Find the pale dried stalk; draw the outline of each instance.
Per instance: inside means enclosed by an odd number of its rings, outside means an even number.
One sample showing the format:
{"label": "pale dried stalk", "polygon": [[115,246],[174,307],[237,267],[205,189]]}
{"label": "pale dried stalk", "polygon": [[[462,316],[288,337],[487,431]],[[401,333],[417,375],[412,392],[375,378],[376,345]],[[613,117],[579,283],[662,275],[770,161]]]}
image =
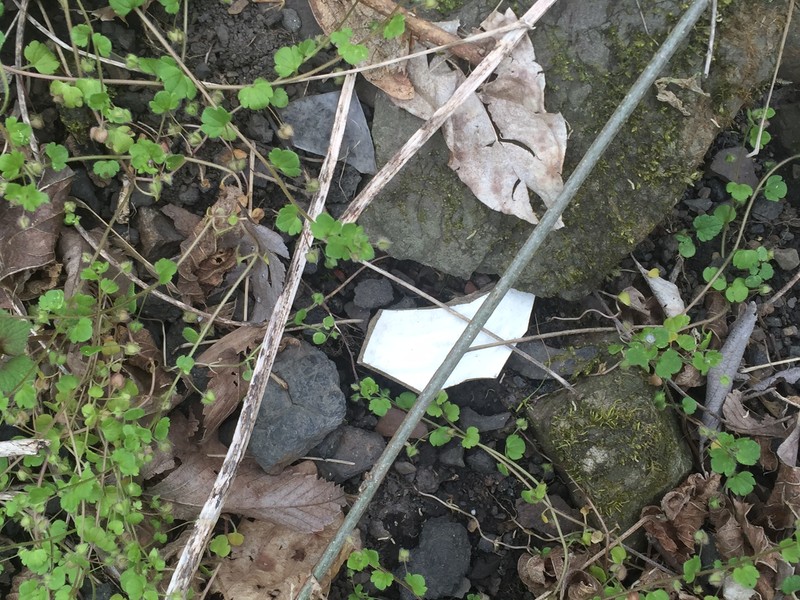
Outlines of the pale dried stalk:
{"label": "pale dried stalk", "polygon": [[[245,454],[289,314],[298,289],[306,262],[306,255],[313,241],[309,221],[306,221],[297,242],[293,258],[288,270],[286,284],[268,324],[253,372],[253,376],[247,393],[243,401],[242,409],[232,441],[213,487],[197,519],[168,586],[167,596],[185,597],[231,488],[239,465]],[[312,220],[322,212],[338,158],[355,81],[355,75],[348,75],[343,85],[335,118],[329,148],[319,176],[320,188],[312,200],[308,212]]]}
{"label": "pale dried stalk", "polygon": [[[465,100],[486,80],[520,40],[527,32],[526,28],[506,33],[499,41],[496,46],[460,86],[449,100],[438,109],[433,115],[406,143],[375,176],[352,202],[340,219],[344,222],[355,222],[377,194],[383,188],[450,117]],[[538,0],[519,21],[531,28],[557,0]]]}

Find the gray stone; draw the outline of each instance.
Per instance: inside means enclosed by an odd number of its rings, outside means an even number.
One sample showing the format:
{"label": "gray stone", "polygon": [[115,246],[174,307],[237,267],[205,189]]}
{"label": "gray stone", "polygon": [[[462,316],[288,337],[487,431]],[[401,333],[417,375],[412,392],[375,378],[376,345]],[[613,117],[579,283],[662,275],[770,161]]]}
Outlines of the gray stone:
{"label": "gray stone", "polygon": [[481,449],[478,449],[468,453],[465,460],[467,465],[476,472],[487,475],[497,473],[497,462],[488,453]]}
{"label": "gray stone", "polygon": [[652,401],[653,389],[638,372],[617,370],[603,376],[587,378],[574,385],[581,397],[574,397],[567,389],[532,401],[528,408],[528,417],[545,454],[567,475],[566,479],[577,484],[573,492],[580,504],[584,501],[581,490],[588,494],[609,528],[618,525],[623,531],[636,522],[643,507],[658,500],[664,492],[676,486],[692,468],[692,459],[671,412],[658,410]]}
{"label": "gray stone", "polygon": [[417,470],[415,477],[415,483],[420,492],[431,494],[435,493],[438,489],[441,482],[441,479],[438,473],[430,466],[426,466]]}
{"label": "gray stone", "polygon": [[[521,526],[532,530],[541,535],[556,538],[560,535],[564,535],[578,531],[582,529],[581,524],[583,520],[581,513],[568,505],[564,499],[557,495],[549,495],[550,505],[564,515],[568,515],[574,520],[569,520],[558,515],[552,513],[544,502],[539,502],[535,504],[530,504],[521,499],[516,501],[516,520]],[[556,524],[555,519],[558,519],[558,528]]]}
{"label": "gray stone", "polygon": [[370,469],[386,447],[386,443],[381,435],[375,432],[345,425],[329,434],[321,444],[316,448],[316,452],[319,457],[344,462],[318,462],[317,466],[321,475],[338,483],[343,482],[352,477]]}
{"label": "gray stone", "polygon": [[[711,76],[702,83],[711,96],[675,91],[692,113],[689,118],[656,100],[652,89],[582,187],[563,216],[567,227],[551,233],[516,285],[539,295],[577,299],[595,289],[609,271],[667,215],[718,132],[729,124],[752,90],[770,77],[785,15],[785,2],[755,3],[735,2],[723,10]],[[562,113],[572,128],[563,173],[567,178],[632,83],[637,78],[683,9],[681,0],[642,4],[643,14],[635,2],[563,0],[550,9],[531,34],[536,52],[547,78],[547,106],[549,111]],[[388,252],[399,259],[411,259],[465,279],[475,272],[502,273],[531,231],[529,223],[492,211],[479,202],[446,165],[449,157],[440,133],[430,140],[369,207],[360,220],[372,238],[384,237],[391,242]],[[383,165],[422,123],[377,95],[373,129],[377,162]],[[664,76],[688,77],[701,70],[706,52],[703,34],[698,30],[665,69]],[[484,0],[468,1],[459,14],[465,27],[475,24],[475,16],[485,17],[494,4]]]}
{"label": "gray stone", "polygon": [[[562,377],[569,377],[586,368],[589,363],[597,357],[598,353],[597,348],[591,346],[562,349],[550,347],[540,340],[535,340],[518,344],[518,348]],[[545,380],[552,377],[537,365],[514,353],[507,363],[509,368],[530,379]]]}
{"label": "gray stone", "polygon": [[[427,589],[425,598],[432,599],[447,597],[462,597],[465,577],[469,569],[471,554],[471,547],[466,529],[461,524],[450,522],[445,516],[426,521],[421,531],[419,546],[411,551],[411,555],[407,571],[424,576]],[[415,597],[408,590],[403,589],[400,596],[405,600],[410,600]]]}
{"label": "gray stone", "polygon": [[781,269],[787,271],[794,271],[800,264],[800,257],[796,248],[779,248],[773,250],[774,260]]}
{"label": "gray stone", "polygon": [[171,220],[166,217],[160,210],[150,207],[140,207],[136,214],[137,222],[142,248],[142,255],[151,262],[176,255],[180,252],[180,243],[186,239],[175,228]]}
{"label": "gray stone", "polygon": [[291,8],[286,8],[281,11],[281,23],[284,28],[291,33],[296,33],[301,29],[302,23],[297,11]]}
{"label": "gray stone", "polygon": [[503,429],[509,422],[512,415],[508,412],[504,412],[493,415],[486,416],[480,414],[468,407],[463,407],[460,412],[459,421],[459,426],[463,429],[473,426],[477,428],[480,433]]}
{"label": "gray stone", "polygon": [[441,449],[439,453],[439,462],[444,465],[448,466],[461,468],[465,466],[464,459],[464,449],[459,440],[454,440]]}
{"label": "gray stone", "polygon": [[753,204],[752,215],[764,221],[774,221],[779,218],[785,207],[785,204],[781,202],[771,201],[764,198],[757,198]]}
{"label": "gray stone", "polygon": [[246,132],[248,137],[268,145],[273,139],[273,129],[267,118],[257,112],[253,112],[249,114],[246,125]]}
{"label": "gray stone", "polygon": [[394,300],[393,290],[390,282],[387,279],[381,278],[379,279],[369,279],[359,282],[355,288],[354,304],[358,307],[365,309],[376,309],[390,304]]}
{"label": "gray stone", "polygon": [[286,390],[273,379],[269,381],[256,421],[249,447],[250,452],[266,472],[274,472],[296,460],[322,441],[324,437],[340,425],[344,419],[346,407],[345,397],[339,386],[339,376],[334,363],[327,358],[324,353],[307,343],[302,342],[297,346],[288,346],[276,359],[272,372],[286,384]]}

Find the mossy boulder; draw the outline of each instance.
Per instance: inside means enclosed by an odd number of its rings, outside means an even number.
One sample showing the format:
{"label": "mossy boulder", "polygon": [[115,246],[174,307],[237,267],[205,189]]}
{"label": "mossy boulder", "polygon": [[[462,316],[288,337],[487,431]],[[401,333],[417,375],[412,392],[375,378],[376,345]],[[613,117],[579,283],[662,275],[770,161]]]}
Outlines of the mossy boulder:
{"label": "mossy boulder", "polygon": [[[695,170],[715,137],[772,72],[788,0],[769,2],[732,2],[721,14],[710,77],[701,84],[708,96],[674,88],[692,115],[687,117],[673,107],[657,102],[655,89],[647,96],[605,154],[564,215],[566,227],[551,234],[517,285],[539,295],[576,299],[595,289],[609,271],[668,214],[695,176]],[[547,110],[562,113],[571,127],[564,172],[566,179],[686,7],[680,0],[641,3],[612,0],[562,0],[554,5],[530,36],[547,78]],[[462,277],[475,272],[502,273],[531,231],[529,223],[486,209],[447,167],[448,152],[439,133],[374,202],[361,221],[370,235],[391,241],[390,254],[423,263]],[[376,103],[373,130],[378,163],[383,165],[422,123],[379,98]],[[687,79],[702,71],[708,35],[708,19],[702,19],[662,76]],[[468,27],[487,15],[494,5],[484,0],[472,0],[457,12]],[[525,3],[514,7],[519,15],[526,9]]]}
{"label": "mossy boulder", "polygon": [[653,401],[653,388],[637,373],[617,370],[607,375],[585,378],[576,385],[580,398],[566,390],[537,399],[528,408],[528,419],[545,453],[575,486],[573,491],[579,504],[587,494],[609,527],[619,526],[623,531],[636,522],[643,507],[658,500],[662,494],[677,485],[690,471],[693,462],[671,412],[657,409]]}

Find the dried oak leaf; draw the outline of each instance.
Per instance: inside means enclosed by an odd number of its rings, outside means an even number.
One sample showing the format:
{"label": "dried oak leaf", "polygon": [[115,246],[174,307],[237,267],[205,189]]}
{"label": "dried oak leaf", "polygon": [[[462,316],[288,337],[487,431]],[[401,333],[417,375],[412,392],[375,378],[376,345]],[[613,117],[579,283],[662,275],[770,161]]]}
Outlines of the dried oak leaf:
{"label": "dried oak leaf", "polygon": [[[301,466],[289,468],[277,476],[267,475],[252,459],[245,459],[240,466],[222,511],[260,520],[265,520],[308,533],[321,531],[341,514],[341,507],[344,503],[344,495],[341,488],[332,483],[319,479]],[[158,483],[147,490],[149,494],[156,495],[174,504],[173,516],[188,521],[197,517],[215,481],[227,449],[218,442],[210,441],[202,445],[196,445],[184,440],[175,440],[171,434],[170,439],[175,445],[175,453],[182,463]]]}
{"label": "dried oak leaf", "polygon": [[797,465],[798,442],[800,441],[800,423],[796,421],[792,431],[779,447],[777,453],[780,463],[774,486],[756,522],[776,531],[793,528],[798,514],[800,514],[800,469]]}
{"label": "dried oak leaf", "polygon": [[42,267],[54,261],[56,241],[63,223],[64,202],[68,194],[72,183],[73,173],[68,167],[57,173],[47,168],[39,184],[39,190],[49,196],[49,202],[42,204],[33,212],[28,212],[21,207],[5,200],[0,203],[0,280],[19,272]]}
{"label": "dried oak leaf", "polygon": [[[219,197],[204,219],[196,225],[191,235],[180,245],[185,257],[178,270],[178,288],[188,304],[204,303],[209,291],[221,283],[225,273],[236,264],[233,248],[236,246],[231,240],[233,236],[228,221],[229,217],[237,215],[242,205],[240,203],[241,194],[237,187],[229,186],[222,189]],[[227,234],[221,235],[224,230]]]}
{"label": "dried oak leaf", "polygon": [[246,393],[249,385],[243,376],[245,368],[242,355],[256,348],[263,338],[263,329],[254,327],[241,327],[218,339],[197,358],[197,364],[206,366],[211,371],[206,390],[214,393],[215,401],[204,406],[202,416],[203,440],[208,439],[209,435],[216,432],[221,423],[234,411]]}
{"label": "dried oak leaf", "polygon": [[681,565],[695,554],[694,534],[701,528],[708,514],[708,501],[719,489],[721,481],[719,474],[713,473],[707,477],[700,474],[692,474],[680,485],[662,498],[661,507],[649,506],[642,510],[642,517],[648,517],[643,526],[649,537],[658,548],[663,557],[674,567]]}
{"label": "dried oak leaf", "polygon": [[[228,600],[262,600],[266,598],[293,599],[309,577],[326,547],[337,531],[343,519],[339,517],[321,532],[309,534],[271,523],[244,520],[238,527],[238,532],[244,536],[244,543],[232,549],[231,555],[221,562],[215,583],[216,589]],[[336,560],[326,576],[319,584],[322,597],[326,597],[332,580],[350,553],[360,549],[360,538],[356,529],[343,545]]]}
{"label": "dried oak leaf", "polygon": [[[537,224],[538,219],[532,208],[528,188],[536,193],[547,207],[551,206],[563,187],[561,175],[567,139],[566,122],[560,114],[546,113],[544,106],[545,81],[542,68],[535,60],[534,50],[529,38],[525,37],[496,69],[496,78],[484,86],[480,95],[471,94],[442,127],[445,141],[451,153],[449,165],[482,203],[492,209]],[[465,77],[460,71],[453,70],[439,57],[432,58],[430,64],[426,56],[408,60],[409,76],[417,92],[414,98],[408,101],[395,100],[395,104],[420,118],[427,119],[452,96]],[[510,9],[504,16],[494,11],[481,25],[486,31],[517,22]]]}
{"label": "dried oak leaf", "polygon": [[782,421],[769,415],[757,416],[745,407],[742,401],[742,392],[733,389],[727,396],[724,402],[722,410],[726,427],[730,430],[740,433],[753,436],[762,436],[770,438],[786,438],[787,430]]}

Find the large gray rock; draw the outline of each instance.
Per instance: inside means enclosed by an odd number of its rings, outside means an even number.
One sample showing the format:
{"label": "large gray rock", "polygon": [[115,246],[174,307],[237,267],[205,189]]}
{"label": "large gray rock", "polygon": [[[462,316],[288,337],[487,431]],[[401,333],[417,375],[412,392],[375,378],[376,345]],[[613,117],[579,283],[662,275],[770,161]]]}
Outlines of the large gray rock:
{"label": "large gray rock", "polygon": [[533,401],[528,407],[528,418],[546,455],[581,488],[573,490],[579,503],[587,493],[610,529],[617,523],[623,531],[636,522],[643,507],[658,500],[662,494],[677,485],[692,468],[692,460],[671,412],[659,410],[653,403],[653,389],[638,373],[617,370],[609,374],[585,379],[574,385],[582,397],[577,398],[565,390]]}
{"label": "large gray rock", "polygon": [[295,346],[288,346],[275,360],[273,371],[286,385],[286,389],[271,378],[260,407],[248,449],[263,469],[268,472],[275,472],[304,455],[341,424],[345,416],[346,404],[345,397],[339,386],[339,376],[334,363],[327,358],[324,353],[307,343],[301,342]]}
{"label": "large gray rock", "polygon": [[[563,216],[567,227],[551,234],[518,285],[539,295],[576,299],[591,291],[616,264],[661,221],[681,195],[715,136],[728,124],[752,90],[770,77],[787,3],[783,0],[772,2],[735,2],[722,10],[710,79],[701,82],[709,97],[675,89],[693,116],[686,117],[670,106],[657,102],[653,89],[623,129]],[[550,112],[562,112],[571,127],[564,173],[567,177],[682,12],[683,1],[673,0],[645,4],[630,0],[560,0],[531,34],[537,54],[547,78],[547,107]],[[412,259],[460,277],[476,272],[501,273],[530,233],[530,224],[484,207],[446,166],[449,154],[439,133],[412,160],[363,215],[361,221],[371,237],[384,237],[393,243],[388,252],[399,258]],[[378,163],[383,165],[422,122],[377,96],[373,132]],[[709,26],[703,21],[662,75],[677,78],[690,77],[702,70]],[[460,14],[474,21],[488,14],[492,6],[482,0],[467,3]]]}

